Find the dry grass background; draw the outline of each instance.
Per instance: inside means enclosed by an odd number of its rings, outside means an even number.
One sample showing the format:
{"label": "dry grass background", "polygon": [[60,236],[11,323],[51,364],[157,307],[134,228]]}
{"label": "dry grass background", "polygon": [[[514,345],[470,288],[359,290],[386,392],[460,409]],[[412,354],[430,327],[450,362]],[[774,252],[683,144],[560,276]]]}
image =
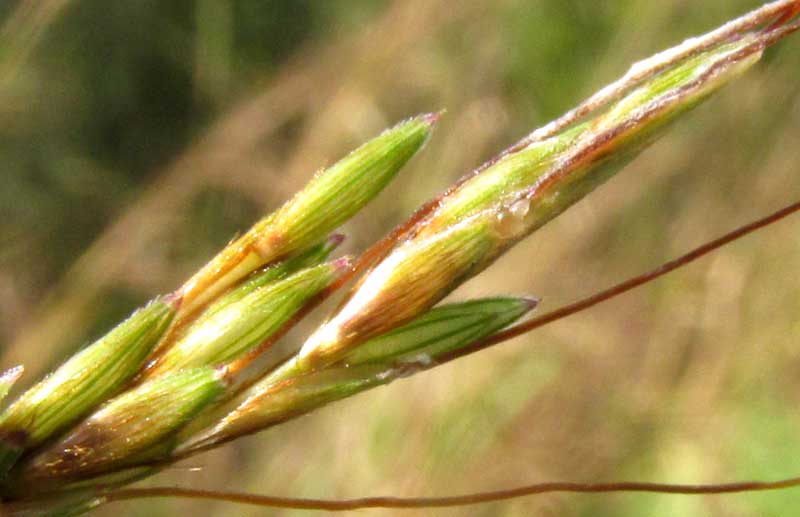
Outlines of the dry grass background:
{"label": "dry grass background", "polygon": [[[629,64],[757,6],[756,0],[689,2],[516,0],[451,2],[440,0],[302,2],[206,0],[109,4],[98,0],[23,0],[0,5],[0,354],[3,366],[25,363],[27,384],[153,294],[173,289],[228,239],[305,182],[314,171],[395,121],[420,111],[449,110],[425,151],[377,201],[346,227],[348,252],[363,249],[422,202],[517,138],[554,117],[626,70]],[[800,356],[799,223],[790,219],[638,291],[488,351],[346,401],[194,459],[157,477],[152,483],[313,497],[452,494],[547,480],[636,480],[704,482],[797,475],[800,470]],[[797,197],[800,156],[800,40],[789,38],[752,71],[689,117],[606,186],[554,221],[454,294],[454,298],[507,293],[540,295],[550,309],[652,266]],[[796,492],[696,497],[639,495],[548,495],[465,509],[405,512],[410,515],[776,515],[792,510]],[[257,515],[282,513],[189,501],[147,501],[102,509],[98,515]],[[311,320],[294,337],[311,330]]]}

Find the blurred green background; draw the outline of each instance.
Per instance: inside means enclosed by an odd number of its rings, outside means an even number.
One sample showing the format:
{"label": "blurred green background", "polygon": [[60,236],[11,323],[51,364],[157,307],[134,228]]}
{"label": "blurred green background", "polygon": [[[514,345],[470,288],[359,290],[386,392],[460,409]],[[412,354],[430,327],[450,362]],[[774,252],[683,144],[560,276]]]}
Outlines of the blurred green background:
{"label": "blurred green background", "polygon": [[[422,111],[449,110],[426,149],[381,197],[346,227],[346,253],[363,249],[457,177],[623,73],[629,64],[758,6],[754,0],[656,1],[479,0],[195,1],[7,0],[0,2],[0,348],[3,367],[25,363],[27,384],[152,296],[175,288],[232,236],[292,193],[318,169],[393,122]],[[695,483],[800,475],[800,336],[799,222],[789,219],[645,288],[482,353],[340,403],[168,470],[150,482],[291,496],[348,498],[366,495],[446,495],[551,480],[632,480]],[[800,36],[769,50],[764,62],[680,124],[606,186],[531,237],[452,297],[534,293],[548,310],[639,272],[797,198],[800,149]],[[796,507],[797,491],[700,497],[635,494],[595,495],[554,494],[462,509],[407,511],[403,515],[680,515],[749,516],[786,514]],[[300,515],[224,504],[162,500],[120,504],[97,511],[98,515]],[[325,315],[323,309],[286,341],[291,347]]]}

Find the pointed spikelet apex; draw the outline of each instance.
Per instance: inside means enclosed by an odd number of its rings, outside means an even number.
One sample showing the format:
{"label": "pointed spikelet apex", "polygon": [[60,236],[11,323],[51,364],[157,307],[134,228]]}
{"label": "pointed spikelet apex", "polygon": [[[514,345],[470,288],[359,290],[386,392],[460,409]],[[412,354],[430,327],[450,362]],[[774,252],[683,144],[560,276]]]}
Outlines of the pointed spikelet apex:
{"label": "pointed spikelet apex", "polygon": [[185,284],[178,292],[183,300],[179,317],[191,313],[215,298],[226,289],[260,267],[312,245],[357,213],[387,185],[407,162],[426,142],[437,119],[438,114],[424,114],[402,122],[366,143],[332,166],[318,173],[306,186],[280,208],[257,223],[245,234],[231,243]]}

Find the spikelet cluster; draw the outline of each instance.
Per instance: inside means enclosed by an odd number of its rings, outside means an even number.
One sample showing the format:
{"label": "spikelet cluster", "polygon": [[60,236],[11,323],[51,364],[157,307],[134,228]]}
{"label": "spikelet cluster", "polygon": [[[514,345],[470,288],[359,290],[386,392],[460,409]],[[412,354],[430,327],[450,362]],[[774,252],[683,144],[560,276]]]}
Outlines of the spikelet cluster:
{"label": "spikelet cluster", "polygon": [[[795,2],[779,0],[716,30],[635,64],[626,75],[559,119],[530,134],[423,207],[414,218],[358,261],[348,257],[328,259],[344,237],[331,233],[370,202],[426,143],[439,114],[424,114],[405,120],[366,143],[330,167],[317,173],[300,192],[237,238],[173,293],[156,298],[8,404],[0,414],[0,496],[5,501],[51,499],[78,500],[74,509],[88,508],[104,491],[148,475],[177,460],[245,435],[255,433],[334,401],[433,367],[513,324],[537,306],[537,298],[504,296],[438,305],[455,288],[490,265],[501,254],[597,188],[659,136],[673,122],[757,62],[766,47],[798,28],[785,13],[794,13]],[[339,307],[283,363],[262,367],[256,360],[297,322],[356,273],[361,275]],[[0,399],[6,396],[23,371],[20,366],[0,375]]]}

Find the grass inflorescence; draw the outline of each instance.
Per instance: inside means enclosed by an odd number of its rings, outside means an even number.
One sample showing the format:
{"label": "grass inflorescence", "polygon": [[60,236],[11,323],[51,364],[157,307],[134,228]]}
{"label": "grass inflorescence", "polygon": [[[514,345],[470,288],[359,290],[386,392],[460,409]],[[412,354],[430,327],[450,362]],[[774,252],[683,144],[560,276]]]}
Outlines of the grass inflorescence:
{"label": "grass inflorescence", "polygon": [[[765,48],[796,30],[797,2],[782,0],[767,5],[723,27],[636,64],[629,73],[564,116],[527,136],[431,201],[360,258],[328,258],[344,237],[332,233],[371,201],[426,144],[440,113],[421,114],[398,123],[313,177],[307,186],[224,248],[175,292],[156,298],[21,395],[0,413],[0,492],[8,508],[82,511],[102,502],[109,491],[153,473],[181,459],[284,422],[329,403],[433,367],[515,334],[512,325],[538,306],[536,297],[495,297],[438,305],[453,290],[491,265],[503,253],[602,185],[665,131],[675,121],[759,61]],[[358,275],[358,279],[335,312],[283,361],[264,365],[257,360],[324,299]],[[22,372],[19,366],[0,376],[0,397],[4,397]]]}

